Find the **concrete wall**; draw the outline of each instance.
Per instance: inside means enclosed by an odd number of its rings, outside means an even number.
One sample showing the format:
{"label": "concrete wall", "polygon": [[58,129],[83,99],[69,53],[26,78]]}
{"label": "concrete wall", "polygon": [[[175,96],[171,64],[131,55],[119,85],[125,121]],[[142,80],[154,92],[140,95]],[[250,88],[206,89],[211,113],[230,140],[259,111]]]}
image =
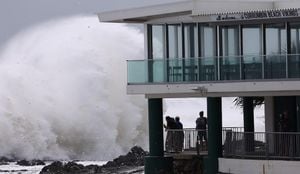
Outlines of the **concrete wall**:
{"label": "concrete wall", "polygon": [[300,169],[300,161],[291,161],[269,160],[253,160],[237,159],[233,159],[219,158],[219,171],[221,172],[233,174],[295,174],[299,173]]}

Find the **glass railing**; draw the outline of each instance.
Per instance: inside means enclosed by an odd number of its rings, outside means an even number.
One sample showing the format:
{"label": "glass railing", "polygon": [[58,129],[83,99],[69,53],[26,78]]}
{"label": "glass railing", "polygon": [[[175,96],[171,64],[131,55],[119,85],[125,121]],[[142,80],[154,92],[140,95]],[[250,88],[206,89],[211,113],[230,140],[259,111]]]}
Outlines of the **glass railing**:
{"label": "glass railing", "polygon": [[291,55],[255,55],[235,56],[213,57],[189,58],[162,59],[142,60],[130,60],[127,62],[128,74],[128,84],[163,83],[190,82],[221,81],[231,80],[264,79],[277,79],[300,78],[300,55],[296,54]]}

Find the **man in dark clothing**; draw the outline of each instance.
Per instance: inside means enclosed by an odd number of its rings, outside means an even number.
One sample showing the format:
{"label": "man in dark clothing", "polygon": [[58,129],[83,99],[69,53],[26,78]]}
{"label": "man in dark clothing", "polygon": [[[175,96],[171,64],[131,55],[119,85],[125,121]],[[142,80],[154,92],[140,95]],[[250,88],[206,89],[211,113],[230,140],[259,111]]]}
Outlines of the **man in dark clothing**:
{"label": "man in dark clothing", "polygon": [[166,116],[166,123],[168,124],[163,126],[166,128],[167,134],[166,138],[165,147],[167,152],[171,152],[175,151],[175,134],[174,129],[177,129],[177,125],[175,119],[169,116]]}
{"label": "man in dark clothing", "polygon": [[197,144],[200,140],[200,144],[202,145],[203,148],[204,143],[203,145],[203,141],[204,139],[206,145],[207,143],[207,138],[206,134],[207,124],[207,120],[204,116],[204,112],[200,110],[199,115],[201,117],[197,118],[196,123],[196,128],[198,131],[197,140]]}
{"label": "man in dark clothing", "polygon": [[177,152],[181,152],[183,148],[184,140],[184,136],[183,125],[180,121],[180,119],[177,115],[177,117],[175,117],[176,125],[177,123],[176,138],[176,146],[175,151]]}
{"label": "man in dark clothing", "polygon": [[179,116],[176,116],[175,119],[177,125],[177,129],[183,129],[183,125],[180,121],[180,120]]}

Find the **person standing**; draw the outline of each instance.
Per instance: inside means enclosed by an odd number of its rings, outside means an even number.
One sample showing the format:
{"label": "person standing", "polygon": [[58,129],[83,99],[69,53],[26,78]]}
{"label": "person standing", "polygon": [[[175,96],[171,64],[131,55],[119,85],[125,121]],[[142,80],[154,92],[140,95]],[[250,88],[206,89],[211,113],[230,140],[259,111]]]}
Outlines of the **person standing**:
{"label": "person standing", "polygon": [[207,144],[207,138],[206,134],[207,126],[207,120],[204,116],[204,112],[202,111],[200,111],[199,114],[200,117],[197,118],[196,123],[196,128],[198,132],[197,137],[197,145],[199,145],[199,141],[200,141],[200,145],[201,145],[203,149],[204,146],[204,141],[205,143],[205,148]]}
{"label": "person standing", "polygon": [[183,148],[184,140],[184,136],[183,125],[180,121],[180,117],[178,116],[176,116],[175,119],[176,125],[177,123],[176,138],[177,136],[176,141],[176,146],[175,151],[178,152],[182,152]]}
{"label": "person standing", "polygon": [[170,117],[171,116],[166,116],[166,121],[167,125],[164,125],[164,129],[165,128],[167,132],[165,146],[167,152],[171,152],[175,151],[175,135],[176,137],[174,130],[178,129],[177,128],[177,125],[174,118]]}

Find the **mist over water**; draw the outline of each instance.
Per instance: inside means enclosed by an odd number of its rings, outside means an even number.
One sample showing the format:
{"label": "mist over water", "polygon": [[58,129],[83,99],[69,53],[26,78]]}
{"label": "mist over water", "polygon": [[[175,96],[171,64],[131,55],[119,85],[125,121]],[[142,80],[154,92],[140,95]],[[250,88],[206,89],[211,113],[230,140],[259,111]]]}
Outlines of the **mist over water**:
{"label": "mist over water", "polygon": [[143,96],[126,96],[126,59],[143,58],[143,35],[136,29],[118,24],[107,24],[99,23],[97,17],[77,16],[48,22],[28,29],[20,33],[10,40],[2,50],[0,57],[0,148],[0,156],[7,156],[30,159],[36,158],[41,159],[74,159],[107,160],[125,152],[134,145],[146,146],[147,142],[147,122],[145,108],[146,101]]}

